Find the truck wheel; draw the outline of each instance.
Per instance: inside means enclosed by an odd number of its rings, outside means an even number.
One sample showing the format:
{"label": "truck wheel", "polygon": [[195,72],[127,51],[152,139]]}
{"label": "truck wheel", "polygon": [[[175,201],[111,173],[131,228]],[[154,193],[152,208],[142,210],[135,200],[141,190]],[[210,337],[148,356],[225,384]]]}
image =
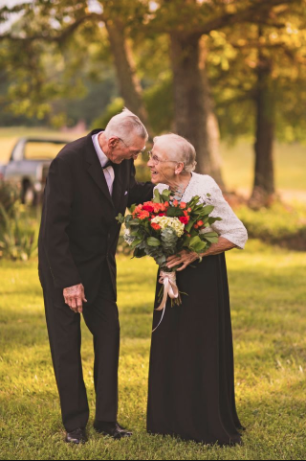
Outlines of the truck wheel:
{"label": "truck wheel", "polygon": [[23,204],[30,206],[36,206],[37,204],[37,195],[32,185],[28,182],[27,182],[23,184],[22,195],[21,200]]}

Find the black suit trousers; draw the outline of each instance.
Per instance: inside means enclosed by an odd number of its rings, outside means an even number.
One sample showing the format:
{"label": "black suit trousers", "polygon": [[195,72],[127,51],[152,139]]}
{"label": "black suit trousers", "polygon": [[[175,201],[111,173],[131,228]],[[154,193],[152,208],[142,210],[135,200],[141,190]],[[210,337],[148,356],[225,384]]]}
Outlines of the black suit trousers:
{"label": "black suit trousers", "polygon": [[[55,289],[51,278],[49,282],[42,281],[45,302],[46,316],[53,363],[60,397],[63,423],[66,430],[70,432],[78,428],[86,428],[89,416],[89,410],[86,390],[83,378],[81,359],[81,330],[80,326],[81,316],[73,312],[65,303],[61,289]],[[116,297],[108,270],[106,267],[98,296],[89,304],[84,304],[83,317],[88,328],[93,336],[95,357],[94,370],[94,378],[96,394],[96,420],[103,422],[116,422],[117,418],[118,396],[118,367],[120,332],[118,309],[116,302]]]}

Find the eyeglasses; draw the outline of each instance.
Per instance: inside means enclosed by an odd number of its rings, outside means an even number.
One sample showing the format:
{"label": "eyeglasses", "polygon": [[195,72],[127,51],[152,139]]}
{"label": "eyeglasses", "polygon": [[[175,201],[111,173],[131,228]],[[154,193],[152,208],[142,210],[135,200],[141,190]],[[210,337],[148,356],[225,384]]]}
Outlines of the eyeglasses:
{"label": "eyeglasses", "polygon": [[152,150],[148,152],[148,154],[149,160],[153,161],[154,165],[156,166],[161,163],[165,163],[169,162],[174,163],[180,163],[176,161],[167,160],[163,161],[158,158],[157,155],[153,154],[153,152]]}

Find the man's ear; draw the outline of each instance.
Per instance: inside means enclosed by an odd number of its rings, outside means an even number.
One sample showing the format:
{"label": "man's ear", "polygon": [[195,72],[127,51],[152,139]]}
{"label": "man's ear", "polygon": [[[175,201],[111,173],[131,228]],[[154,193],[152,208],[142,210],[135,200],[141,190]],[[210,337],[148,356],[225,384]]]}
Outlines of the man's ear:
{"label": "man's ear", "polygon": [[108,142],[108,146],[112,148],[116,147],[118,144],[120,140],[116,137],[111,137]]}

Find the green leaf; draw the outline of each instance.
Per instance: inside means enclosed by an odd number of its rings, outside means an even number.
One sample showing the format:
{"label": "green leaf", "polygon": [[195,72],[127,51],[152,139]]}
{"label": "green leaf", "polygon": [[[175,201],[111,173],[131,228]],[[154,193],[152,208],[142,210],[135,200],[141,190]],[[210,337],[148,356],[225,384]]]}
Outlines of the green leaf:
{"label": "green leaf", "polygon": [[208,221],[209,224],[211,225],[215,223],[215,222],[222,221],[222,218],[214,218],[210,217]]}
{"label": "green leaf", "polygon": [[197,218],[195,219],[190,220],[190,221],[185,228],[185,229],[189,234],[192,229],[194,225],[198,220]]}
{"label": "green leaf", "polygon": [[220,236],[215,232],[208,232],[210,233],[205,233],[201,234],[203,237],[208,238],[217,238]]}
{"label": "green leaf", "polygon": [[161,242],[157,239],[153,237],[149,237],[147,240],[147,245],[151,247],[157,247],[161,246]]}
{"label": "green leaf", "polygon": [[158,189],[155,189],[154,194],[154,203],[162,203],[161,197],[160,193]]}
{"label": "green leaf", "polygon": [[121,214],[119,214],[116,218],[117,221],[121,224],[123,224],[125,220],[124,216]]}
{"label": "green leaf", "polygon": [[211,243],[213,244],[214,243],[218,243],[219,239],[219,237],[206,237],[206,240]]}
{"label": "green leaf", "polygon": [[170,199],[172,193],[171,190],[165,189],[162,194],[163,203],[168,202]]}
{"label": "green leaf", "polygon": [[139,245],[142,243],[142,239],[137,239],[131,244],[131,248],[134,249]]}
{"label": "green leaf", "polygon": [[130,221],[129,224],[131,226],[139,226],[141,224],[141,220],[137,219],[134,219]]}
{"label": "green leaf", "polygon": [[179,217],[184,215],[181,209],[180,208],[172,207],[167,210],[167,217]]}
{"label": "green leaf", "polygon": [[216,207],[209,205],[207,206],[205,206],[203,210],[203,215],[206,216],[210,214],[214,209]]}
{"label": "green leaf", "polygon": [[146,256],[146,252],[142,249],[136,248],[134,252],[134,257],[138,259],[140,259]]}

